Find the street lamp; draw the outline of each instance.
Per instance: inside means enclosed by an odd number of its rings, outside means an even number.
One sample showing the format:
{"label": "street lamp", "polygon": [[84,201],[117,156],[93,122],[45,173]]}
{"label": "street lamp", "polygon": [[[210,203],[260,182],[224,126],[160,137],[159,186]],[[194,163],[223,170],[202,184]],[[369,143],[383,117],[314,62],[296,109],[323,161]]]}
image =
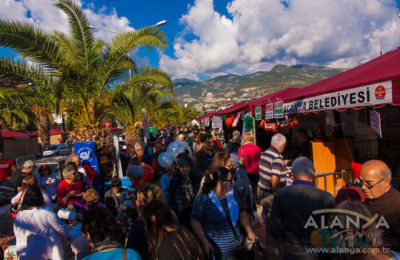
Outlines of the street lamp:
{"label": "street lamp", "polygon": [[[166,24],[167,22],[166,20],[162,20],[158,22],[157,23],[150,26],[144,28],[151,28],[161,26]],[[112,33],[117,34],[119,33],[114,31],[113,31],[97,27],[90,25],[89,26],[90,29],[95,29],[103,31]]]}

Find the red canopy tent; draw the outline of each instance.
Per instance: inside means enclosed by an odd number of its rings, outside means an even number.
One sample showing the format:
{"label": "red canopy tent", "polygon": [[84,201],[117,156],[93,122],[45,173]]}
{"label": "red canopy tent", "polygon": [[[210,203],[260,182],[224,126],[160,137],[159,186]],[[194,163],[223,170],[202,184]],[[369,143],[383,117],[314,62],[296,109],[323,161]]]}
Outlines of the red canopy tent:
{"label": "red canopy tent", "polygon": [[[368,62],[329,78],[300,89],[292,95],[286,96],[284,102],[299,101],[309,98],[321,96],[324,103],[323,98],[328,98],[327,94],[332,93],[339,95],[342,93],[351,93],[348,91],[355,90],[364,91],[361,95],[360,100],[367,100],[359,104],[355,103],[350,107],[362,107],[375,105],[373,98],[379,101],[377,105],[391,104],[400,106],[400,47]],[[333,107],[320,107],[318,111],[337,109]],[[370,96],[371,100],[368,100],[367,93]],[[356,93],[352,96],[357,98]],[[383,94],[381,92],[383,86]],[[287,108],[285,103],[285,111]],[[365,91],[368,87],[368,92]]]}
{"label": "red canopy tent", "polygon": [[280,100],[285,100],[293,96],[297,96],[301,89],[297,88],[286,88],[288,89],[281,90],[254,100],[248,103],[248,105],[253,114],[255,113],[255,107],[261,106],[263,116],[265,113],[265,105],[271,103],[273,103]]}
{"label": "red canopy tent", "polygon": [[198,120],[198,121],[207,117],[211,117],[216,111],[211,111],[213,112],[209,112],[197,118],[196,120]]}
{"label": "red canopy tent", "polygon": [[239,112],[246,111],[248,111],[248,103],[239,103],[225,109],[216,111],[212,114],[215,115],[224,115],[228,116],[236,114]]}

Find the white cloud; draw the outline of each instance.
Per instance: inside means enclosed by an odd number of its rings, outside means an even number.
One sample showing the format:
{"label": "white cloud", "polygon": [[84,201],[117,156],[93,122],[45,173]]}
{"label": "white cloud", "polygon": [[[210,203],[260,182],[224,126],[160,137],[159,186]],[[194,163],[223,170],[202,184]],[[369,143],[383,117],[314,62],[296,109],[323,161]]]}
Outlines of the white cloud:
{"label": "white cloud", "polygon": [[[400,21],[396,16],[397,11],[394,0],[292,0],[286,1],[288,6],[283,5],[280,0],[232,0],[227,6],[231,19],[215,11],[212,0],[196,0],[193,6],[189,7],[188,13],[182,16],[181,21],[185,26],[185,30],[180,37],[176,38],[173,46],[175,57],[161,56],[160,67],[168,72],[174,77],[186,77],[196,79],[200,74],[209,76],[218,74],[222,72],[244,74],[270,68],[276,64],[282,63],[290,65],[303,63],[339,67],[353,67],[360,62],[364,62],[379,55],[380,50],[387,51],[399,43]],[[196,37],[188,42],[184,37],[192,34]]]}
{"label": "white cloud", "polygon": [[[1,0],[5,1],[0,9],[0,19],[8,18],[14,20],[18,20],[27,21],[47,31],[57,30],[68,34],[69,27],[67,17],[65,13],[53,5],[54,1],[50,0]],[[98,12],[94,12],[94,4],[89,4],[87,8],[84,11],[90,23],[95,27],[105,29],[109,31],[120,32],[127,30],[132,30],[133,28],[129,26],[129,20],[125,17],[119,17],[115,9],[113,9],[108,13],[106,7],[100,8]],[[99,38],[105,41],[109,41],[114,35],[113,33],[107,32],[100,30],[95,30],[95,37]],[[75,1],[78,5],[82,7],[82,1],[76,0]]]}

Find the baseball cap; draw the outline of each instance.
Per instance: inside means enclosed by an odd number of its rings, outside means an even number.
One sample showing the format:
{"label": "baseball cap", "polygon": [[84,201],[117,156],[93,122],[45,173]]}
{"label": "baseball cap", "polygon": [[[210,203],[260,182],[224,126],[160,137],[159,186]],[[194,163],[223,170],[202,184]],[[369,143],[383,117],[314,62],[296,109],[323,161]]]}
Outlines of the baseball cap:
{"label": "baseball cap", "polygon": [[32,160],[28,160],[23,163],[23,168],[33,167],[34,165],[33,161]]}

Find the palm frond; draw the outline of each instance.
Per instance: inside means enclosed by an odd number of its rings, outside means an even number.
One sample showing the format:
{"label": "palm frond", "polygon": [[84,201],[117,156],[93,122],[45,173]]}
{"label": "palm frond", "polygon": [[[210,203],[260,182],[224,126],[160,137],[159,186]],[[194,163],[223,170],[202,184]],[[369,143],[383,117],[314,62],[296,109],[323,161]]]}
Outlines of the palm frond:
{"label": "palm frond", "polygon": [[160,31],[156,28],[148,28],[135,31],[128,31],[117,35],[112,39],[112,43],[105,49],[102,62],[102,68],[99,75],[103,81],[99,84],[104,87],[107,84],[110,77],[115,71],[117,69],[120,62],[124,57],[126,55],[133,50],[141,46],[146,46],[147,48],[154,47],[162,49],[167,45],[166,37],[163,32]]}
{"label": "palm frond", "polygon": [[82,61],[85,66],[86,71],[92,71],[96,67],[99,60],[100,55],[96,51],[96,45],[92,30],[88,21],[82,9],[78,6],[71,0],[59,0],[54,4],[66,13],[68,17],[70,25],[74,47],[76,48],[75,52],[77,57]]}
{"label": "palm frond", "polygon": [[29,58],[45,67],[55,69],[59,68],[62,61],[59,51],[59,45],[47,34],[31,25],[31,24],[18,21],[13,21],[6,19],[0,21],[0,46],[11,48],[23,56]]}

